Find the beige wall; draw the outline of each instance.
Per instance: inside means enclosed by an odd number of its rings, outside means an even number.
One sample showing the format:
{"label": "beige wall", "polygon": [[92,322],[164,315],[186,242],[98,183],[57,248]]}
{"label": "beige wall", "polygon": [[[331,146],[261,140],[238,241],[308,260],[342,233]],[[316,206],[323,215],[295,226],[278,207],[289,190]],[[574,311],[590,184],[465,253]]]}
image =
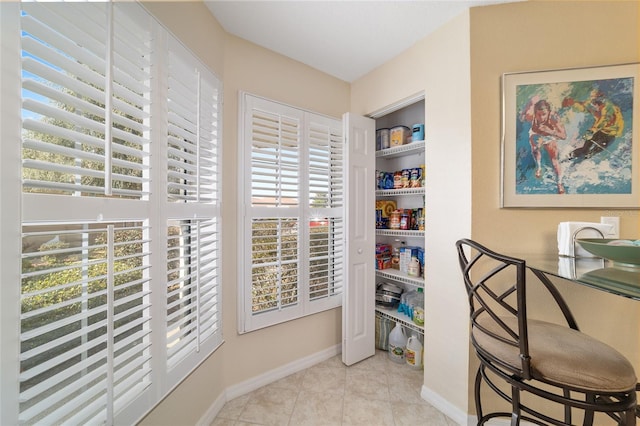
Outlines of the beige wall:
{"label": "beige wall", "polygon": [[[640,210],[627,209],[500,209],[500,80],[502,73],[626,63],[640,61],[639,1],[575,1],[549,2],[530,1],[522,3],[471,8],[471,61],[473,165],[473,238],[499,251],[510,252],[557,251],[556,230],[560,221],[581,221],[600,222],[600,216],[620,216],[621,236],[638,237],[640,233]],[[637,327],[640,322],[640,303],[562,281],[557,283],[572,308],[582,330],[607,342],[625,354],[634,363],[636,371],[640,372],[640,334]],[[529,314],[547,318],[550,314],[543,309],[532,309]]]}
{"label": "beige wall", "polygon": [[[572,220],[597,221],[604,215],[621,217],[621,235],[640,235],[639,211],[631,209],[531,209],[500,209],[500,78],[503,72],[511,72],[633,62],[639,61],[638,2],[594,1],[530,2],[471,8],[468,26],[463,15],[392,60],[352,84],[352,111],[367,114],[423,89],[426,97],[427,182],[426,295],[425,379],[426,397],[437,403],[440,397],[448,401],[439,407],[446,410],[448,403],[465,412],[474,413],[471,382],[475,373],[476,362],[467,345],[467,308],[463,306],[462,283],[454,260],[453,245],[456,239],[469,236],[497,250],[514,253],[556,251],[556,230],[558,222]],[[608,342],[633,360],[640,372],[639,336],[640,304],[566,282],[557,282],[574,311],[583,330]],[[531,311],[535,316],[557,318],[557,313],[549,313],[543,308]],[[607,30],[594,32],[589,23]],[[472,148],[472,161],[466,154]],[[467,89],[470,100],[463,94]]]}
{"label": "beige wall", "polygon": [[245,91],[339,118],[348,108],[349,85],[344,82],[233,36],[228,35],[225,45],[224,95],[224,180],[229,182],[224,191],[223,219],[225,224],[224,247],[224,333],[226,342],[224,348],[225,382],[229,386],[341,343],[341,309],[336,309],[242,335],[236,333],[237,273],[237,239],[234,232],[238,225],[237,193],[234,184],[237,174],[238,92]]}
{"label": "beige wall", "polygon": [[349,109],[349,85],[342,81],[225,33],[202,2],[149,2],[144,5],[152,13],[224,81],[223,166],[223,318],[225,343],[199,367],[142,421],[141,425],[191,425],[197,423],[228,388],[285,365],[335,346],[341,343],[341,309],[336,309],[242,335],[237,334],[237,237],[235,231],[238,225],[237,193],[235,183],[238,171],[237,162],[238,92],[241,90],[338,118]]}
{"label": "beige wall", "polygon": [[[468,395],[476,360],[468,353],[467,310],[453,245],[457,238],[470,236],[501,251],[554,251],[557,222],[569,220],[598,221],[601,214],[621,216],[621,235],[640,235],[639,210],[508,210],[499,208],[500,136],[500,75],[505,72],[633,62],[639,61],[638,2],[594,1],[530,2],[472,8],[394,59],[350,85],[225,33],[200,2],[150,3],[148,8],[224,79],[224,217],[225,221],[223,275],[225,344],[142,422],[149,425],[194,424],[228,387],[339,343],[341,335],[340,309],[243,335],[236,334],[236,252],[237,202],[235,190],[238,89],[337,117],[347,110],[366,115],[420,92],[424,92],[427,151],[427,253],[425,375],[425,396],[451,412],[474,413],[473,402]],[[639,332],[640,304],[567,283],[557,283],[568,298],[583,329],[619,348],[640,367]]]}
{"label": "beige wall", "polygon": [[[502,73],[626,63],[640,61],[638,22],[640,1],[570,1],[550,2],[528,1],[530,2],[471,8],[472,100],[472,111],[474,171],[473,200],[474,211],[473,220],[474,237],[486,241],[503,250],[518,250],[524,240],[533,250],[557,250],[555,238],[557,224],[561,221],[599,221],[601,215],[620,216],[622,235],[638,235],[640,228],[639,210],[587,209],[499,209],[500,155],[500,81]],[[502,232],[496,232],[496,223],[500,224]]]}
{"label": "beige wall", "polygon": [[362,114],[368,114],[384,108],[415,93],[424,92],[425,98],[426,182],[426,217],[425,266],[426,272],[425,301],[425,336],[424,357],[425,363],[423,396],[458,421],[463,422],[466,418],[455,418],[455,413],[467,413],[467,372],[469,361],[467,305],[460,277],[455,249],[455,240],[471,235],[471,151],[469,53],[469,16],[465,13],[447,24],[400,55],[352,84],[352,111]]}

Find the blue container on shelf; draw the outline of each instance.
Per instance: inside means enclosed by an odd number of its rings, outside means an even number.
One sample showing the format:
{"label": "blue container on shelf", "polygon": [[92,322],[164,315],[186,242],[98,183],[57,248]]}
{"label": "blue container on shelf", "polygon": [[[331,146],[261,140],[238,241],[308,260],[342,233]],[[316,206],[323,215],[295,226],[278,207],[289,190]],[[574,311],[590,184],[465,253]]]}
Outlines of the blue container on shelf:
{"label": "blue container on shelf", "polygon": [[420,141],[424,140],[424,124],[414,124],[412,127],[412,141]]}

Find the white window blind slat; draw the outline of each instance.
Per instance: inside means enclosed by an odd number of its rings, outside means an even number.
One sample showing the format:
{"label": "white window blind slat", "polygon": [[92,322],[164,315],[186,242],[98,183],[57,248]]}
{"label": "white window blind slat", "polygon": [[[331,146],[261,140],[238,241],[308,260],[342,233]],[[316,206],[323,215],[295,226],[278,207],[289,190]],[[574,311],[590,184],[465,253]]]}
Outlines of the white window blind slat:
{"label": "white window blind slat", "polygon": [[[84,375],[82,380],[76,381],[73,385],[57,388],[41,401],[27,409],[22,410],[20,414],[20,421],[26,423],[59,424],[65,423],[75,414],[83,408],[104,406],[104,401],[94,401],[94,405],[90,404],[95,397],[104,393],[106,386],[105,373],[103,369],[98,369]],[[79,395],[75,387],[81,387],[83,390]]]}
{"label": "white window blind slat", "polygon": [[28,110],[53,119],[79,127],[86,130],[100,133],[104,133],[104,124],[86,118],[80,115],[72,113],[50,105],[31,99],[25,99],[23,103],[23,107]]}
{"label": "white window blind slat", "polygon": [[[114,390],[116,395],[116,405],[121,404],[126,404],[128,400],[130,391],[134,391],[133,395],[140,392],[145,388],[151,386],[152,382],[150,378],[151,370],[147,368],[140,368],[140,366],[136,364],[132,364],[125,369],[116,373]],[[148,356],[140,359],[140,365],[144,365],[148,364],[150,360],[150,356]]]}
{"label": "white window blind slat", "polygon": [[[80,355],[91,352],[98,354],[95,348],[106,343],[106,336],[100,336],[60,355],[50,358],[46,361],[29,370],[22,372],[20,376],[20,381],[28,381],[43,373],[67,362],[71,359]],[[32,398],[37,394],[55,387],[54,385],[67,379],[70,375],[68,370],[63,370],[57,375],[52,376],[48,379],[43,381],[23,392],[21,396],[24,400],[28,400]],[[107,324],[103,321],[85,329],[84,333],[92,332]],[[30,358],[23,353],[20,359],[24,361]],[[85,367],[81,365],[77,368],[80,370]],[[45,352],[41,350],[39,354]],[[51,349],[50,345],[47,349]],[[67,368],[74,368],[70,366]]]}
{"label": "white window blind slat", "polygon": [[92,102],[99,104],[104,103],[104,95],[102,91],[78,81],[66,75],[59,70],[54,69],[31,57],[23,57],[23,69],[28,72],[38,77],[38,80],[51,82],[53,87],[64,88]]}
{"label": "white window blind slat", "polygon": [[[64,22],[58,22],[58,25],[53,26],[44,24],[42,20],[48,20],[51,24],[51,20],[41,16],[40,20],[34,19],[34,15],[26,15],[22,17],[22,28],[29,36],[23,35],[23,49],[27,52],[32,52],[31,49],[35,48],[51,50],[51,55],[58,55],[61,60],[69,60],[60,54],[63,52],[74,52],[74,56],[78,61],[87,65],[93,70],[105,70],[104,50],[104,43],[100,42],[91,46],[91,40],[95,40],[94,36],[82,31],[77,25],[67,29],[71,32],[66,35],[62,32],[67,30]],[[78,43],[73,41],[68,35],[83,40],[83,49],[78,49]],[[34,8],[30,12],[39,11],[40,8]],[[98,30],[96,27],[92,30]]]}
{"label": "white window blind slat", "polygon": [[[23,127],[28,130],[39,132],[45,135],[49,135],[61,139],[65,141],[73,141],[76,143],[80,143],[88,145],[95,148],[104,148],[104,140],[94,136],[58,126],[40,121],[31,119],[27,119],[23,121]],[[73,125],[78,123],[69,123]]]}
{"label": "white window blind slat", "polygon": [[[28,77],[23,79],[23,89],[30,91],[47,99],[49,103],[55,103],[64,104],[68,109],[81,110],[86,112],[101,119],[104,119],[104,109],[93,103],[89,102],[85,99],[73,96],[69,94],[56,89],[55,87],[47,85],[40,81]],[[32,59],[25,59],[24,63],[26,64],[32,61]],[[32,101],[36,99],[27,98],[26,100]]]}
{"label": "white window blind slat", "polygon": [[[193,100],[197,98],[197,82],[194,75],[194,69],[182,73],[184,80],[173,77],[172,73],[169,80],[170,86],[168,90],[169,100],[169,106],[171,113],[170,119],[177,118],[188,129],[195,129],[197,117],[197,105],[193,105]],[[177,72],[170,68],[168,72]],[[193,87],[187,87],[188,83]]]}
{"label": "white window blind slat", "polygon": [[170,135],[168,136],[168,140],[170,149],[181,151],[186,151],[195,152],[195,146],[191,139],[193,139],[192,134],[188,134],[189,137],[178,138],[177,132],[173,132],[170,128]]}
{"label": "white window blind slat", "polygon": [[67,412],[64,421],[69,424],[96,424],[100,421],[98,420],[106,417],[106,411],[104,408],[104,402],[107,398],[104,392],[100,392],[100,386],[106,386],[107,380],[104,381],[90,388],[95,391],[92,395],[94,400],[82,400],[74,405],[75,410]]}
{"label": "white window blind slat", "polygon": [[[90,309],[81,314],[74,315],[70,315],[54,322],[50,322],[46,325],[35,329],[30,329],[30,331],[24,331],[21,336],[22,342],[27,342],[31,340],[39,338],[44,339],[52,339],[55,335],[52,333],[69,326],[78,323],[86,317],[93,315],[99,315],[105,311],[103,307],[93,309]],[[55,304],[55,308],[65,308],[64,303],[59,306]],[[64,341],[71,340],[67,337],[59,339]],[[24,318],[25,322],[30,318]],[[99,293],[97,296],[101,296]]]}
{"label": "white window blind slat", "polygon": [[60,72],[63,71],[74,79],[88,85],[99,89],[99,91],[104,91],[105,80],[104,75],[105,64],[100,64],[96,70],[93,70],[83,63],[75,59],[68,56],[67,51],[59,51],[40,43],[38,43],[29,37],[24,36],[23,41],[24,51],[33,57],[38,58],[39,61],[47,64],[50,69]]}
{"label": "white window blind slat", "polygon": [[[36,400],[39,395],[46,396],[53,389],[58,389],[63,384],[70,381],[73,377],[78,375],[87,369],[87,365],[93,365],[103,361],[106,357],[106,351],[98,348],[106,343],[106,339],[101,339],[95,342],[92,342],[91,346],[87,345],[88,349],[92,350],[92,355],[86,358],[84,363],[71,362],[69,359],[58,359],[58,361],[66,362],[66,368],[51,376],[37,385],[21,393],[21,400],[24,401]],[[66,396],[60,394],[56,401],[59,401]],[[48,399],[49,403],[54,400]]]}
{"label": "white window blind slat", "polygon": [[43,25],[52,29],[78,46],[82,43],[83,50],[94,52],[103,59],[106,51],[104,34],[106,34],[106,4],[96,2],[83,4],[79,7],[70,7],[57,3],[34,3],[22,5],[23,10],[27,12],[27,16],[33,16]]}

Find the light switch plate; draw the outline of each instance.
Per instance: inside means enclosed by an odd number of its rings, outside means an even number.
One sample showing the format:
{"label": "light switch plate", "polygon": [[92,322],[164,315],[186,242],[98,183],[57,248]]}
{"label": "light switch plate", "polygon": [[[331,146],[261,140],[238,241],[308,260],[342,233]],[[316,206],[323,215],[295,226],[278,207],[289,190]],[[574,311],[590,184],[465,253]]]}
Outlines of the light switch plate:
{"label": "light switch plate", "polygon": [[612,225],[613,227],[612,232],[604,237],[607,238],[615,239],[619,238],[619,235],[620,219],[617,215],[613,217],[601,217],[600,219],[601,223],[606,224]]}

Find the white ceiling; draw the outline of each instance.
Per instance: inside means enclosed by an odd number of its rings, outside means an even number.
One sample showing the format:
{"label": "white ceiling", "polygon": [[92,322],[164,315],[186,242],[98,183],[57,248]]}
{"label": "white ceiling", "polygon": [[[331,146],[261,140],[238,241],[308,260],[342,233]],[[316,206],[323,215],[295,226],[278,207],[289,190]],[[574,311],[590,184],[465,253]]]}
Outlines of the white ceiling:
{"label": "white ceiling", "polygon": [[451,19],[471,7],[522,0],[437,0],[335,1],[317,1],[299,0],[295,1],[249,0],[205,0],[206,5],[227,32],[293,59],[348,82],[354,81],[402,52]]}

